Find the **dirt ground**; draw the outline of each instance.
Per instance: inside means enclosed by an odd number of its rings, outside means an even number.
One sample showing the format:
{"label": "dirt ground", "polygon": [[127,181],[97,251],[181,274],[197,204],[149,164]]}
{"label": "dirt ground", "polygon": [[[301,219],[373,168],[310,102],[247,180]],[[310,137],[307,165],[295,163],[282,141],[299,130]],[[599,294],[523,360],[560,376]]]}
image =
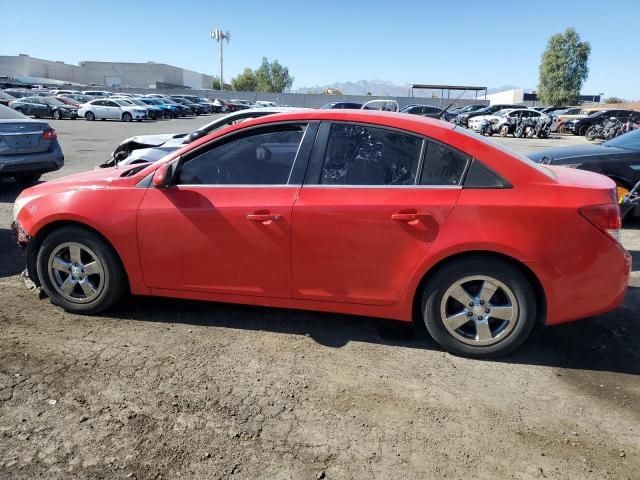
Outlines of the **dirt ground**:
{"label": "dirt ground", "polygon": [[[560,327],[538,329],[519,352],[498,361],[467,360],[443,353],[431,339],[408,324],[361,317],[148,298],[132,298],[105,316],[85,317],[68,314],[25,288],[19,274],[24,266],[9,231],[13,201],[20,191],[14,182],[0,180],[0,478],[64,478],[361,479],[450,478],[497,479],[639,479],[640,468],[640,220],[631,221],[623,233],[625,245],[635,257],[630,289],[622,307],[615,312]],[[103,160],[119,140],[134,133],[189,131],[206,120],[196,119],[137,124],[75,121],[54,122],[67,157],[66,166],[46,179],[88,169]],[[571,136],[546,141],[506,139],[508,145],[522,150],[584,141]]]}

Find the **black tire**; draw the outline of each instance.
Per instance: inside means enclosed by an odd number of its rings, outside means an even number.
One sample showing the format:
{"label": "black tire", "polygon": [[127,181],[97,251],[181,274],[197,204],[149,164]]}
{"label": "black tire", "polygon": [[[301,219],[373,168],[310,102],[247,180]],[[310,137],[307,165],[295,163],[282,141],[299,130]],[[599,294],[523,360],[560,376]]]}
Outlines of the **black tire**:
{"label": "black tire", "polygon": [[[520,346],[528,337],[536,322],[537,309],[536,300],[532,286],[523,274],[515,267],[506,261],[488,256],[479,255],[452,261],[439,270],[431,277],[422,294],[422,310],[423,320],[428,331],[435,341],[452,354],[474,358],[489,358],[508,354]],[[518,311],[513,327],[504,338],[492,344],[483,346],[465,343],[457,338],[445,327],[441,312],[441,306],[444,295],[451,286],[462,279],[470,276],[488,276],[501,282],[510,289],[517,303]]]}
{"label": "black tire", "polygon": [[132,115],[128,112],[124,112],[122,115],[122,121],[127,122],[131,122],[132,120]]}
{"label": "black tire", "polygon": [[578,132],[579,137],[580,136],[585,136],[587,131],[590,127],[591,126],[581,126]]}
{"label": "black tire", "polygon": [[60,111],[61,110],[55,110],[53,113],[53,119],[58,120],[64,119],[63,118],[63,117]]}
{"label": "black tire", "polygon": [[[87,229],[77,226],[65,226],[50,233],[44,238],[38,252],[36,262],[38,278],[45,292],[53,303],[72,313],[85,314],[93,314],[101,312],[111,307],[123,298],[128,290],[128,284],[125,272],[120,260],[114,249],[97,234]],[[100,288],[98,295],[91,302],[81,303],[71,301],[60,294],[53,285],[48,266],[50,254],[58,247],[69,242],[83,245],[95,253],[100,262],[104,272],[102,283],[96,289]]]}
{"label": "black tire", "polygon": [[520,125],[519,125],[514,128],[513,136],[516,138],[522,138],[525,132],[525,127]]}
{"label": "black tire", "polygon": [[41,173],[35,173],[31,174],[26,174],[18,175],[14,176],[14,179],[21,184],[26,185],[30,185],[35,183],[40,179],[41,175]]}
{"label": "black tire", "polygon": [[87,112],[85,115],[85,119],[89,121],[94,121],[95,119],[96,118],[94,113],[92,112]]}

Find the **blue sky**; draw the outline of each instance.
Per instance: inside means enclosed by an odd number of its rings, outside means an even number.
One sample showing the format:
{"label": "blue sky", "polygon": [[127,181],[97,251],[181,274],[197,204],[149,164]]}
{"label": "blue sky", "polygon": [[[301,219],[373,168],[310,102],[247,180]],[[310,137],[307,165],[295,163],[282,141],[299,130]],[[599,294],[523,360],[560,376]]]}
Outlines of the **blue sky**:
{"label": "blue sky", "polygon": [[[294,88],[328,84],[333,82],[381,79],[396,83],[438,83],[484,85],[491,87],[506,85],[536,88],[540,57],[549,36],[572,25],[591,44],[590,75],[582,91],[640,99],[640,41],[637,34],[640,9],[640,0],[580,1],[539,0],[530,2],[493,0],[477,2],[459,0],[419,1],[388,0],[258,1],[151,0],[69,1],[61,0],[25,9],[24,4],[10,0],[0,0],[3,21],[0,31],[0,56],[24,53],[37,57],[74,63],[83,60],[129,61],[157,61],[216,75],[219,71],[218,49],[207,33],[215,27],[232,31],[231,43],[225,46],[225,81],[249,66],[255,69],[263,56],[278,60],[288,67],[295,79]],[[25,17],[25,21],[5,20]]]}

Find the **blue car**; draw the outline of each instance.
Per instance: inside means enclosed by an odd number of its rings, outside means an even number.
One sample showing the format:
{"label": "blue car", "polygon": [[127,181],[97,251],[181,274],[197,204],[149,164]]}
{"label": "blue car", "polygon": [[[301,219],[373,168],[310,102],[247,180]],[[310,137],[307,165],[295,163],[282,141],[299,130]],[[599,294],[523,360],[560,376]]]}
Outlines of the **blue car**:
{"label": "blue car", "polygon": [[161,99],[142,97],[137,99],[148,105],[156,107],[160,109],[164,118],[177,118],[179,115],[179,111],[175,105],[171,105],[164,103]]}

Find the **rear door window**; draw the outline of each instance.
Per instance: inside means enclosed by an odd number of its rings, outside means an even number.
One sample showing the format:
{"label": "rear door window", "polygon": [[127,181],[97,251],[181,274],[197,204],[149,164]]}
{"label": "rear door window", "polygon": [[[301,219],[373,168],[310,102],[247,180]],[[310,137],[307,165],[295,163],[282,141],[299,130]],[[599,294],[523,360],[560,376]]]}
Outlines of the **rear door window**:
{"label": "rear door window", "polygon": [[354,124],[335,124],[331,125],[319,183],[326,185],[381,186],[403,186],[415,184],[423,142],[420,137],[388,129]]}
{"label": "rear door window", "polygon": [[441,186],[453,186],[460,185],[470,158],[464,154],[445,145],[429,140],[424,159],[420,182],[421,185]]}

